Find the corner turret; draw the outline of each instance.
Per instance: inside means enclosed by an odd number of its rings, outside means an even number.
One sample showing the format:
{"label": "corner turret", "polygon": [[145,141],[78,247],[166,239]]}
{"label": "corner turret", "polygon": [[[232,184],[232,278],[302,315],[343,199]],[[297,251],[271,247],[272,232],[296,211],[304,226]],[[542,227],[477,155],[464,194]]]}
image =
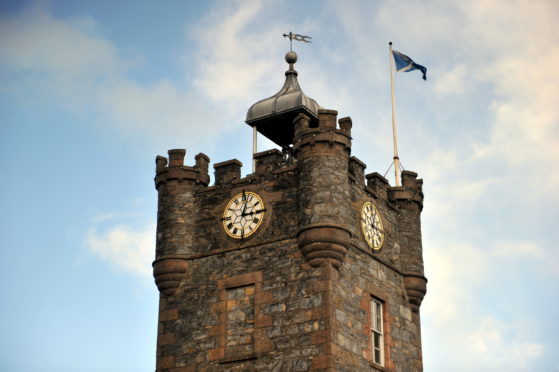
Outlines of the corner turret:
{"label": "corner turret", "polygon": [[423,180],[417,178],[417,173],[405,170],[401,173],[402,186],[392,187],[388,190],[389,199],[395,203],[399,209],[398,219],[399,229],[399,236],[401,251],[401,265],[404,277],[404,282],[411,307],[414,312],[418,312],[422,301],[427,291],[426,287],[427,281],[424,275],[421,228],[420,216],[423,206],[423,192],[422,190]]}
{"label": "corner turret", "polygon": [[187,269],[187,262],[184,257],[192,252],[192,229],[196,211],[193,200],[193,194],[196,188],[207,186],[209,182],[208,167],[209,157],[201,153],[195,156],[196,165],[192,167],[184,165],[185,149],[168,150],[169,159],[162,156],[156,156],[156,170],[155,185],[158,192],[158,215],[156,241],[156,258],[153,264],[153,272],[158,289],[165,295],[173,295]]}
{"label": "corner turret", "polygon": [[294,147],[299,171],[299,225],[298,244],[303,254],[312,266],[321,266],[330,264],[339,269],[349,248],[351,230],[348,224],[351,215],[348,176],[348,167],[351,150],[351,139],[348,133],[348,126],[344,125],[341,130],[336,127],[337,111],[333,110],[319,109],[318,114],[318,123],[316,127],[311,126],[311,118],[303,113],[299,113],[294,121],[295,131]]}

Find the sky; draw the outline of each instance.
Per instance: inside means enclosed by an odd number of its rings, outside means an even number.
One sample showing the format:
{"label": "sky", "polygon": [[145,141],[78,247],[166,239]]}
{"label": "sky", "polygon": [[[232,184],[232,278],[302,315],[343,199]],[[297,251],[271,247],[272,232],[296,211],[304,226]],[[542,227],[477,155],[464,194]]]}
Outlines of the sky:
{"label": "sky", "polygon": [[[282,87],[289,43],[281,34],[291,32],[312,36],[312,43],[294,43],[301,88],[321,105],[353,119],[353,154],[368,165],[366,171],[384,174],[392,160],[392,142],[388,42],[428,69],[426,82],[418,71],[396,74],[396,104],[400,157],[404,168],[417,172],[424,180],[423,243],[428,292],[421,307],[424,366],[426,371],[559,371],[559,247],[559,43],[559,3],[554,0],[476,0],[281,1],[26,1],[4,0],[0,3],[0,168],[4,171],[0,188],[0,370],[5,371],[154,371],[158,296],[150,269],[154,258],[157,197],[153,182],[156,155],[166,155],[167,149],[187,148],[186,163],[192,166],[196,153],[205,152],[214,163],[236,158],[244,164],[243,175],[251,172],[251,130],[243,121],[251,104],[276,93]],[[274,146],[260,137],[259,151]]]}

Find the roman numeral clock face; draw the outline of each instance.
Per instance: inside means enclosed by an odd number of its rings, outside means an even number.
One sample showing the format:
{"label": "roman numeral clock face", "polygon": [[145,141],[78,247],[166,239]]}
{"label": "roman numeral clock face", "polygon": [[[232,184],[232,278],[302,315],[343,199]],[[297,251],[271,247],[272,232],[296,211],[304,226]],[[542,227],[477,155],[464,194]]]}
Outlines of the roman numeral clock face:
{"label": "roman numeral clock face", "polygon": [[259,195],[253,192],[243,191],[232,198],[225,208],[222,219],[223,227],[228,236],[237,239],[243,239],[248,237],[255,233],[262,223],[266,210],[263,202]]}
{"label": "roman numeral clock face", "polygon": [[363,234],[366,241],[370,248],[374,250],[378,250],[382,247],[384,240],[384,233],[382,220],[380,214],[374,204],[370,202],[366,202],[362,207],[361,218],[361,225]]}

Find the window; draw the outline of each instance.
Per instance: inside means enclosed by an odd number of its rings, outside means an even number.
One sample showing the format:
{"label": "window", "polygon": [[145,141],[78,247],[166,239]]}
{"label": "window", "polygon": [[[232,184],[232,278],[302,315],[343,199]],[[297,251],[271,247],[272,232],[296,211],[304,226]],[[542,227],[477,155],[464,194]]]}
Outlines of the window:
{"label": "window", "polygon": [[370,305],[371,307],[371,332],[372,348],[373,362],[383,367],[384,363],[384,345],[383,322],[383,302],[373,297],[372,296]]}
{"label": "window", "polygon": [[[220,301],[209,310],[216,313],[219,323],[210,328],[210,334],[218,336],[219,347],[209,350],[208,357],[209,361],[217,360],[219,364],[250,360],[258,358],[259,353],[270,351],[274,343],[262,332],[257,332],[265,327],[264,321],[268,321],[266,317],[260,314],[264,298],[274,298],[270,292],[262,291],[262,272],[259,271],[221,279],[217,281],[217,287],[220,292],[219,297]],[[271,323],[271,314],[269,319]]]}
{"label": "window", "polygon": [[225,337],[226,341],[225,348],[226,355],[246,355],[254,353],[254,340],[253,340],[255,321],[255,284],[250,285],[226,289],[227,297],[226,308],[227,320],[226,318]]}

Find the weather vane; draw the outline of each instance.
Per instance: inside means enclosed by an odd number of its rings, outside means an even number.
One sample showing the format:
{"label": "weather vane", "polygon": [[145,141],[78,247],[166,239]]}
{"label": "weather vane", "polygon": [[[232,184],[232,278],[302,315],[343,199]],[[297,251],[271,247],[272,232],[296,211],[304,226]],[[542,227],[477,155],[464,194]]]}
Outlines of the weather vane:
{"label": "weather vane", "polygon": [[291,32],[288,34],[283,34],[284,37],[288,37],[290,40],[290,49],[292,52],[292,42],[293,40],[307,42],[307,43],[311,43],[310,39],[312,39],[313,38],[309,36],[305,36],[297,34]]}

